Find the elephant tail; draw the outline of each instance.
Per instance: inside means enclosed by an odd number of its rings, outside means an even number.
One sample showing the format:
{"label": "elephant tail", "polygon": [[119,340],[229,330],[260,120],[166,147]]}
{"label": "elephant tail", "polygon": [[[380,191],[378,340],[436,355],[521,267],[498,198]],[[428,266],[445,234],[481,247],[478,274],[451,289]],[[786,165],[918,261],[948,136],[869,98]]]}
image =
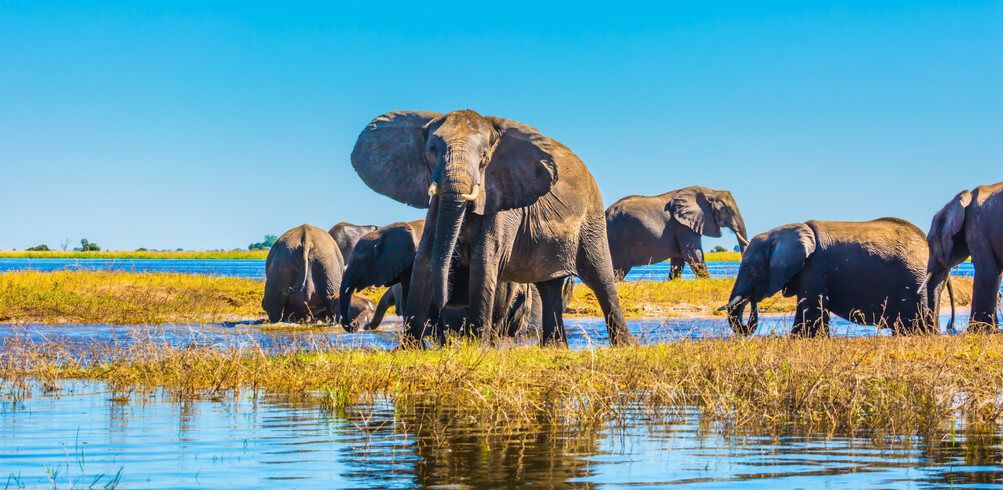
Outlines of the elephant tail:
{"label": "elephant tail", "polygon": [[306,292],[311,270],[309,259],[309,255],[311,250],[311,241],[308,236],[304,236],[302,252],[304,271],[303,279],[300,287],[301,291]]}
{"label": "elephant tail", "polygon": [[951,279],[949,275],[946,280],[947,284],[947,288],[950,301],[951,309],[951,316],[946,328],[948,332],[954,333],[955,313],[955,299],[954,292]]}

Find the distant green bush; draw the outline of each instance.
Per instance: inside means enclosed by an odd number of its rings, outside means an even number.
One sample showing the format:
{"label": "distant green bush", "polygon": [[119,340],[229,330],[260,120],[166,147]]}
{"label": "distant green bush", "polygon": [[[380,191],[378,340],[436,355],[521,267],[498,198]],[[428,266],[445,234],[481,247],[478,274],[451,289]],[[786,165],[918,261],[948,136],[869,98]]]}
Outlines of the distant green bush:
{"label": "distant green bush", "polygon": [[712,250],[712,252],[726,252],[729,250],[724,247],[720,245],[716,245]]}
{"label": "distant green bush", "polygon": [[95,243],[90,242],[85,238],[80,240],[81,247],[73,249],[76,251],[82,251],[86,252],[91,251],[100,251],[101,247]]}
{"label": "distant green bush", "polygon": [[271,248],[276,242],[278,237],[275,235],[267,235],[266,233],[262,242],[253,243],[248,246],[248,250],[265,250]]}
{"label": "distant green bush", "polygon": [[31,247],[24,249],[27,251],[50,251],[50,249],[47,245],[43,244],[42,244]]}

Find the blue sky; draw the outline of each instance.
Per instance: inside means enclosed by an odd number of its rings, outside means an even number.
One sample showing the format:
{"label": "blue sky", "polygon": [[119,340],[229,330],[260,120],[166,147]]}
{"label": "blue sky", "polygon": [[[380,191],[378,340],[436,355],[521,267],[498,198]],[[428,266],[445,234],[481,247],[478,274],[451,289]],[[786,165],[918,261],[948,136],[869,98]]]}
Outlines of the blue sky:
{"label": "blue sky", "polygon": [[[542,7],[533,2],[460,4],[371,2],[353,6],[319,3],[193,2],[0,2],[0,249],[87,238],[107,248],[236,248],[307,221],[325,228],[340,220],[381,224],[424,214],[371,192],[352,171],[348,157],[357,134],[373,116],[393,109],[472,109],[529,123],[575,150],[592,169],[608,205],[626,194],[653,194],[692,184],[732,189],[752,233],[808,218],[856,220],[899,215],[926,229],[933,213],[960,189],[1003,179],[1003,2],[763,2],[575,3]],[[731,235],[704,244],[734,244]]]}

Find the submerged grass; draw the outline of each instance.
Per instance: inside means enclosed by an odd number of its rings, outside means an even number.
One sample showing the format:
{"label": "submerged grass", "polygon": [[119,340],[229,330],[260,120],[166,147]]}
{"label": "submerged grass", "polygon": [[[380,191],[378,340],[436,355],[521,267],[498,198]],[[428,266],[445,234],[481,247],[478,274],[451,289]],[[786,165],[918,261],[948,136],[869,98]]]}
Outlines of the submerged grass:
{"label": "submerged grass", "polygon": [[[80,323],[135,324],[190,323],[262,319],[261,300],[264,282],[258,280],[217,276],[165,273],[135,273],[104,271],[62,271],[54,272],[18,271],[0,273],[0,322],[27,323]],[[626,316],[631,319],[722,315],[715,309],[726,302],[733,283],[728,277],[690,280],[622,282],[618,284],[619,297]],[[578,284],[568,310],[572,316],[602,316],[601,310],[594,294],[589,288]],[[762,313],[788,313],[794,311],[795,301],[778,295],[760,303]],[[958,305],[963,307],[970,303],[972,283],[970,278],[951,278],[955,282]],[[359,293],[375,303],[382,295],[384,288],[370,288]]]}
{"label": "submerged grass", "polygon": [[237,249],[222,251],[85,251],[18,251],[6,250],[0,251],[0,259],[59,259],[63,258],[76,259],[191,259],[214,260],[242,260],[246,259],[263,260],[267,257],[268,250],[245,250]]}
{"label": "submerged grass", "polygon": [[698,407],[706,421],[721,430],[761,434],[818,433],[931,436],[959,426],[971,431],[984,430],[1002,421],[1003,409],[999,391],[1003,381],[1003,337],[980,335],[822,339],[765,338],[689,341],[680,343],[578,351],[531,347],[482,348],[475,344],[457,343],[442,349],[416,351],[327,350],[267,355],[259,346],[225,351],[202,347],[177,349],[150,342],[84,354],[62,349],[8,341],[0,355],[0,377],[8,397],[27,396],[28,379],[52,382],[63,378],[87,378],[105,381],[118,391],[144,387],[167,387],[179,398],[237,396],[243,391],[289,394],[314,399],[334,410],[389,399],[397,410],[419,410],[431,417],[440,412],[465,414],[461,422],[497,432],[516,431],[548,422],[597,427],[623,416],[624,407],[639,406],[653,417],[678,417],[686,407]]}

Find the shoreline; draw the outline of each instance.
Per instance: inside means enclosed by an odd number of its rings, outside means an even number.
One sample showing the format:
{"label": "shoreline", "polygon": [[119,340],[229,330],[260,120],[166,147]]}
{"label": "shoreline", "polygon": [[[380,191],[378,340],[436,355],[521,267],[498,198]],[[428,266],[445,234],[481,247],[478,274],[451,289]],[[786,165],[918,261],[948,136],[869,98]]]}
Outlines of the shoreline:
{"label": "shoreline", "polygon": [[[260,306],[264,285],[263,281],[254,279],[174,273],[142,273],[99,271],[59,271],[55,272],[19,271],[0,273],[0,323],[37,324],[113,324],[122,325],[197,324],[262,320],[265,316]],[[669,318],[724,318],[724,314],[715,310],[727,302],[734,278],[712,278],[665,281],[621,282],[617,284],[618,295],[627,320]],[[603,317],[592,289],[581,286],[576,288],[566,318]],[[785,298],[778,295],[760,302],[761,315],[793,313],[796,298]],[[958,309],[968,306],[971,298],[971,278],[954,277]],[[377,303],[385,288],[370,288],[356,294]]]}

